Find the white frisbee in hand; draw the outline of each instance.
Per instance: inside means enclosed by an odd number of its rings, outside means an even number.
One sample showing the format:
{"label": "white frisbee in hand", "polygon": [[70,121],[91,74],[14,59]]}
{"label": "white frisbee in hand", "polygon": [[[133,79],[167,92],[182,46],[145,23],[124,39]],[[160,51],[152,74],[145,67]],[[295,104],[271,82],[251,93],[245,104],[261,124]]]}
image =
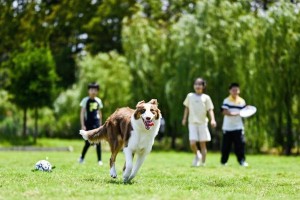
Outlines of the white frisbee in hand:
{"label": "white frisbee in hand", "polygon": [[254,106],[249,105],[247,106],[240,111],[240,116],[246,118],[251,116],[255,114],[257,110],[258,109]]}

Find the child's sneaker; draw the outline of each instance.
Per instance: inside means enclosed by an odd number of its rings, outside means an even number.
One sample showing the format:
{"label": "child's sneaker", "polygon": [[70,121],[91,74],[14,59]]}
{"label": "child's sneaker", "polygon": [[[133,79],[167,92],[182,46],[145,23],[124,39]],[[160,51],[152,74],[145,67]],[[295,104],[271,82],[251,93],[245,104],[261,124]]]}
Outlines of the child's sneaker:
{"label": "child's sneaker", "polygon": [[79,163],[82,164],[84,163],[84,159],[80,157],[78,160]]}
{"label": "child's sneaker", "polygon": [[192,163],[192,166],[196,167],[200,166],[200,158],[196,155]]}
{"label": "child's sneaker", "polygon": [[102,161],[98,161],[98,165],[101,166],[103,165],[103,162]]}
{"label": "child's sneaker", "polygon": [[246,162],[244,161],[239,164],[244,167],[248,167],[250,165]]}

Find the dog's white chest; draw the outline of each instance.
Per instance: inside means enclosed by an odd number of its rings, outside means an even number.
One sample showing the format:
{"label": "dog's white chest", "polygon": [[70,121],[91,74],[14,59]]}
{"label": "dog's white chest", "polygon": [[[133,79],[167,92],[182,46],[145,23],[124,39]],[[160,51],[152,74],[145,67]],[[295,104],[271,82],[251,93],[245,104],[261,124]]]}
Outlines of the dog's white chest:
{"label": "dog's white chest", "polygon": [[156,136],[151,133],[139,133],[134,130],[131,133],[131,137],[129,138],[128,147],[133,150],[133,151],[138,153],[138,152],[142,153],[146,151],[147,153],[151,151],[152,146],[154,142],[154,137]]}

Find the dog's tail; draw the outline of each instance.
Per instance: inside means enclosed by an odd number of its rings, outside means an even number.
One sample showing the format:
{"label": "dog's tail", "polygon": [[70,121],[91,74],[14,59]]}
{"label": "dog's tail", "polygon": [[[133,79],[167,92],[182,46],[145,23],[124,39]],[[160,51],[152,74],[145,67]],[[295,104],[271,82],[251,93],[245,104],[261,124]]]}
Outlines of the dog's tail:
{"label": "dog's tail", "polygon": [[87,131],[83,130],[80,130],[79,134],[82,135],[83,139],[87,140],[91,143],[100,143],[101,140],[106,139],[107,139],[107,125],[106,123],[104,124],[98,128],[91,130]]}

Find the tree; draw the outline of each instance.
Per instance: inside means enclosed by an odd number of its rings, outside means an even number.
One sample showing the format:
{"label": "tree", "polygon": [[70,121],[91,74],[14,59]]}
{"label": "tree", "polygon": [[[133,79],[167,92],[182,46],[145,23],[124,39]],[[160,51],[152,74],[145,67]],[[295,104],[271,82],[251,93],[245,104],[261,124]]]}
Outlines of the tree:
{"label": "tree", "polygon": [[22,44],[22,50],[15,52],[13,58],[11,62],[12,66],[10,71],[11,81],[9,88],[10,93],[13,95],[12,100],[19,108],[23,109],[24,114],[23,119],[23,136],[26,136],[27,122],[27,113],[28,109],[34,109],[35,113],[35,126],[34,141],[36,142],[38,131],[38,109],[44,106],[51,106],[55,93],[55,83],[57,80],[57,76],[55,72],[55,66],[54,61],[49,48],[45,47],[37,47],[33,45],[34,44],[29,41]]}
{"label": "tree", "polygon": [[103,113],[104,116],[103,121],[114,112],[117,108],[125,106],[133,106],[137,105],[135,104],[130,105],[132,97],[130,89],[130,86],[133,80],[133,78],[128,67],[126,58],[115,51],[112,51],[108,53],[100,53],[94,56],[88,55],[79,61],[78,64],[80,66],[79,75],[79,81],[78,85],[81,93],[81,98],[87,95],[87,85],[91,82],[97,82],[100,86],[100,91],[99,95],[103,102],[104,106]]}
{"label": "tree", "polygon": [[295,108],[299,101],[299,86],[300,84],[298,75],[300,72],[299,63],[300,65],[300,53],[299,49],[300,43],[300,27],[296,22],[300,20],[300,12],[294,4],[286,3],[281,0],[278,4],[272,7],[263,15],[259,16],[259,21],[258,23],[260,30],[257,43],[257,51],[255,55],[256,63],[261,66],[260,71],[256,73],[256,78],[260,80],[261,84],[266,86],[260,91],[269,96],[269,100],[264,101],[264,107],[268,108],[268,110],[277,110],[273,114],[266,117],[269,121],[267,128],[274,138],[274,145],[283,147],[282,149],[286,155],[291,155],[295,142],[295,130],[300,130],[294,126],[300,125],[295,120],[299,114],[299,110]]}
{"label": "tree", "polygon": [[13,51],[18,48],[20,44],[29,40],[36,44],[43,45],[49,45],[56,64],[56,73],[60,78],[58,81],[58,86],[60,89],[69,87],[71,85],[75,82],[76,65],[75,64],[76,55],[82,51],[85,46],[86,40],[86,34],[82,26],[88,23],[99,5],[100,1],[76,1],[72,0],[52,1],[17,1],[9,0],[7,1],[0,1],[0,62],[1,68],[4,68],[3,62],[11,58]]}
{"label": "tree", "polygon": [[135,13],[140,12],[146,17],[153,20],[158,21],[168,21],[173,18],[177,18],[183,13],[189,13],[194,11],[194,7],[196,0],[168,0],[164,1],[152,0],[143,0],[139,1],[135,0],[108,0],[104,1],[101,1],[96,12],[87,25],[84,26],[84,29],[88,35],[87,44],[87,48],[93,55],[99,52],[107,52],[112,50],[116,50],[120,53],[124,53],[123,48],[123,39],[122,35],[123,23],[123,19],[127,18],[131,18]]}
{"label": "tree", "polygon": [[46,2],[41,4],[42,12],[47,13],[43,19],[45,25],[49,33],[47,40],[49,42],[51,50],[53,54],[54,59],[56,63],[56,72],[60,78],[58,85],[63,88],[67,88],[76,82],[76,55],[80,53],[85,47],[88,41],[89,37],[84,29],[84,26],[89,23],[91,19],[95,14],[99,5],[103,2],[101,1],[88,1],[66,0],[61,1],[44,1]]}
{"label": "tree", "polygon": [[54,103],[55,113],[58,121],[55,127],[57,136],[66,137],[74,137],[74,132],[76,134],[80,128],[79,118],[80,108],[79,104],[83,97],[87,96],[87,85],[91,82],[97,82],[100,86],[100,90],[98,95],[102,100],[104,107],[102,111],[103,115],[103,122],[118,108],[126,106],[132,107],[136,105],[136,102],[132,102],[131,84],[133,80],[133,76],[130,73],[126,58],[124,56],[120,55],[114,51],[107,53],[100,53],[94,56],[89,54],[77,60],[79,68],[78,77],[79,75],[78,81],[73,87],[61,93]]}
{"label": "tree", "polygon": [[[233,1],[207,0],[196,3],[194,12],[184,13],[175,20],[171,20],[167,22],[157,21],[144,15],[142,10],[124,21],[123,34],[123,46],[131,68],[135,78],[132,90],[135,94],[134,97],[159,95],[163,106],[167,115],[168,130],[174,139],[183,133],[180,124],[183,109],[182,104],[185,95],[192,90],[192,80],[197,76],[203,76],[208,82],[207,93],[211,96],[216,108],[216,114],[219,127],[218,133],[221,133],[222,117],[219,112],[222,101],[228,94],[227,87],[231,81],[239,82],[242,87],[242,96],[246,99],[248,104],[252,104],[258,106],[258,114],[245,122],[248,141],[247,146],[256,152],[266,145],[278,147],[285,150],[285,154],[290,154],[295,142],[295,130],[299,130],[299,123],[296,117],[300,115],[298,107],[299,103],[299,54],[299,27],[297,22],[300,16],[299,7],[289,2],[279,1],[275,4],[270,4],[267,10],[260,8],[259,12],[251,10],[251,4],[246,1]],[[213,137],[217,142],[219,137],[214,131]],[[215,147],[220,147],[216,142]]]}
{"label": "tree", "polygon": [[123,52],[122,47],[121,33],[122,27],[122,21],[124,17],[129,16],[133,13],[133,9],[136,2],[135,0],[109,0],[105,1],[102,1],[94,15],[88,23],[84,27],[84,29],[88,35],[87,44],[87,49],[94,55],[100,52],[108,52],[112,50],[118,51],[119,53]]}

